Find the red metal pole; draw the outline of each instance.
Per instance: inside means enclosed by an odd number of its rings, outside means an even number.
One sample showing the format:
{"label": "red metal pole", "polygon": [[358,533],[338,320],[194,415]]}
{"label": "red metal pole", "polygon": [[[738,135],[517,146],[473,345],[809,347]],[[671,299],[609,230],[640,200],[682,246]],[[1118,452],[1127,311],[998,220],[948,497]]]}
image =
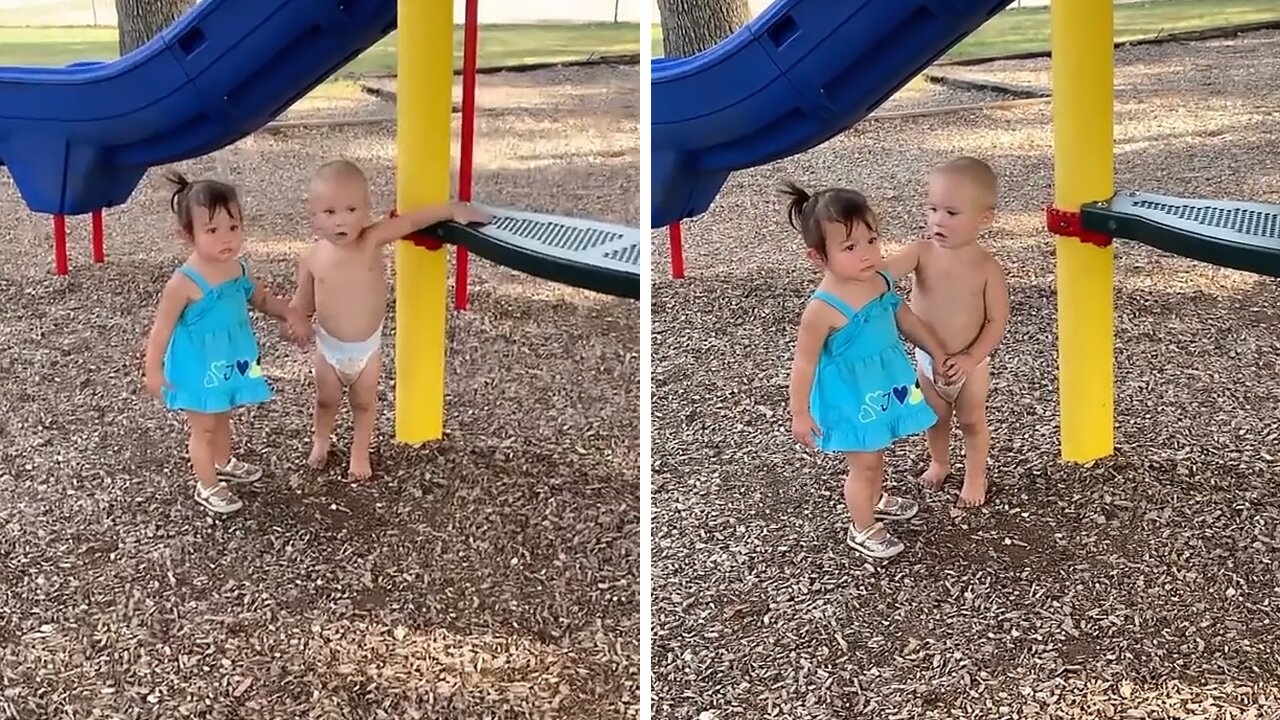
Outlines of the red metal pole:
{"label": "red metal pole", "polygon": [[66,229],[66,221],[65,216],[60,213],[54,216],[54,238],[55,272],[57,276],[64,276],[68,274],[67,234]]}
{"label": "red metal pole", "polygon": [[[462,100],[461,109],[459,184],[459,199],[468,203],[472,198],[475,105],[478,35],[478,0],[466,0],[465,9]],[[466,310],[468,305],[468,280],[469,258],[467,249],[459,245],[456,249],[455,306],[458,310]]]}
{"label": "red metal pole", "polygon": [[682,228],[679,222],[669,224],[672,276],[676,279],[683,279],[685,275],[683,254],[682,237]]}
{"label": "red metal pole", "polygon": [[104,231],[103,212],[100,208],[92,213],[92,255],[94,263],[101,264],[105,262]]}

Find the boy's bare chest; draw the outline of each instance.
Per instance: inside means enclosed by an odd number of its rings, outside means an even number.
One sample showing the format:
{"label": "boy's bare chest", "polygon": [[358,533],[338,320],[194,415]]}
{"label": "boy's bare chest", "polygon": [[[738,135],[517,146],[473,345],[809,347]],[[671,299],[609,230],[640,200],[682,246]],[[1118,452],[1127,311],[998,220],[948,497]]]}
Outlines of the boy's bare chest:
{"label": "boy's bare chest", "polygon": [[928,262],[921,262],[916,273],[914,295],[928,297],[931,301],[968,303],[982,300],[985,294],[986,276],[983,264],[969,260],[957,261],[941,258],[930,258]]}
{"label": "boy's bare chest", "polygon": [[334,290],[351,288],[362,289],[372,289],[385,286],[385,261],[380,253],[331,249],[316,253],[312,258],[311,269],[318,291],[323,287]]}

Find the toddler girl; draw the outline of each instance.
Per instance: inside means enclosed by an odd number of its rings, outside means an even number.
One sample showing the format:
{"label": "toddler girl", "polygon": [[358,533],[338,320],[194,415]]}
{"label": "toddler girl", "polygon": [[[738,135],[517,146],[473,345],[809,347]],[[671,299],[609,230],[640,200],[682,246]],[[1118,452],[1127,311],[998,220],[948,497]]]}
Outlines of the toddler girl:
{"label": "toddler girl", "polygon": [[[927,430],[938,418],[925,400],[898,330],[935,357],[945,357],[939,337],[910,310],[894,292],[892,278],[880,268],[882,257],[875,216],[863,195],[850,189],[826,189],[812,194],[789,182],[784,191],[791,198],[787,212],[792,225],[802,233],[809,259],[824,269],[823,279],[802,314],[790,383],[790,408],[794,437],[808,446],[844,455],[849,466],[843,492],[850,520],[847,536],[849,546],[871,558],[890,558],[903,550],[903,543],[889,534],[879,520],[908,520],[918,512],[916,502],[883,493],[884,449],[897,439]],[[938,362],[938,372],[946,372],[946,363]]]}
{"label": "toddler girl", "polygon": [[176,172],[166,178],[177,187],[170,200],[182,238],[190,248],[190,255],[163,288],[146,346],[145,383],[148,393],[163,400],[168,409],[185,412],[190,428],[189,452],[196,479],[195,500],[211,512],[226,514],[241,509],[242,503],[225,483],[252,483],[261,477],[262,469],[232,457],[230,413],[234,408],[268,401],[273,394],[260,369],[258,344],[248,315],[248,306],[287,321],[296,338],[310,335],[306,320],[286,302],[258,286],[240,255],[244,242],[241,209],[234,187],[210,179],[190,182]]}

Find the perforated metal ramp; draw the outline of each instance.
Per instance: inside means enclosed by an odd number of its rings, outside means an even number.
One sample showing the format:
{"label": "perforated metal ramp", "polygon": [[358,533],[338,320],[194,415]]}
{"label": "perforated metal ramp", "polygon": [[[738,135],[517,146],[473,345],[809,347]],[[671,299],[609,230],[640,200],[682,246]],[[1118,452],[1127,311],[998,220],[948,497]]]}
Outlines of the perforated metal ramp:
{"label": "perforated metal ramp", "polygon": [[1206,263],[1280,278],[1280,205],[1246,202],[1183,198],[1138,192],[1125,191],[1104,202],[1086,204],[1081,209],[1081,221],[1084,229],[1139,242],[1164,251]]}
{"label": "perforated metal ramp", "polygon": [[428,228],[427,232],[449,243],[459,245],[490,261],[536,277],[616,296],[636,299],[640,298],[640,233],[638,229],[589,220],[491,207],[482,207],[495,218],[491,224],[481,226],[446,223]]}

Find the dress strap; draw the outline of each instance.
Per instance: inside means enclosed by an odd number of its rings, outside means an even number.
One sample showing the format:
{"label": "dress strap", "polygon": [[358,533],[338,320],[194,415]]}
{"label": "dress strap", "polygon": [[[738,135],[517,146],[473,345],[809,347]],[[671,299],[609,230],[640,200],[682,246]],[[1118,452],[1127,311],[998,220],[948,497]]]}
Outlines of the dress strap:
{"label": "dress strap", "polygon": [[891,292],[894,288],[894,282],[892,277],[887,270],[878,270],[877,273],[882,276],[885,281],[887,285],[887,290]]}
{"label": "dress strap", "polygon": [[248,268],[247,261],[243,258],[238,259],[242,269],[242,277],[248,278]]}
{"label": "dress strap", "polygon": [[203,294],[210,294],[214,288],[198,273],[193,269],[188,266],[184,265],[179,267],[179,272],[183,273],[199,287]]}
{"label": "dress strap", "polygon": [[821,290],[816,290],[812,296],[813,299],[820,300],[832,306],[844,315],[848,320],[852,320],[856,314],[845,302],[827,291]]}

